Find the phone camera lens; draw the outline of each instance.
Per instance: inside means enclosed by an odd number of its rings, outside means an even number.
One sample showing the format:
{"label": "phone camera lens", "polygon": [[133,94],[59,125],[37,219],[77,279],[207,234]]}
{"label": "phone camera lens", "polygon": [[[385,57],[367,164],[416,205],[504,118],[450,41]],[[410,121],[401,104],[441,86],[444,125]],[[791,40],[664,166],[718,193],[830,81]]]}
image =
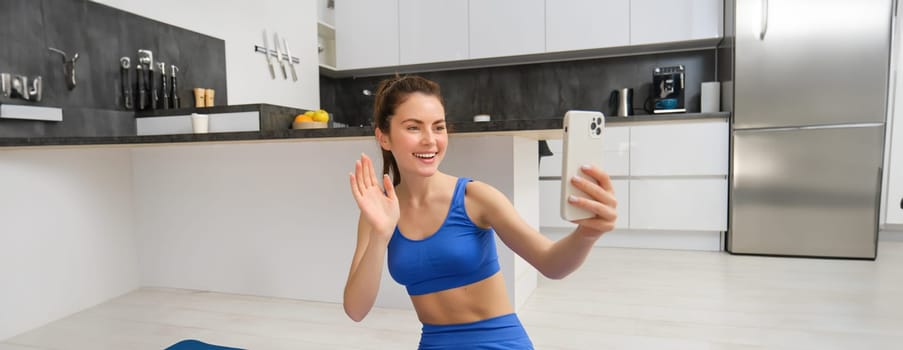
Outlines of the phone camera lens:
{"label": "phone camera lens", "polygon": [[592,129],[596,129],[597,124],[594,121],[592,124],[591,122],[590,128]]}
{"label": "phone camera lens", "polygon": [[597,117],[596,122],[596,124],[601,124],[602,122],[602,121],[601,117]]}
{"label": "phone camera lens", "polygon": [[595,129],[595,133],[596,135],[600,135],[601,133],[601,129]]}

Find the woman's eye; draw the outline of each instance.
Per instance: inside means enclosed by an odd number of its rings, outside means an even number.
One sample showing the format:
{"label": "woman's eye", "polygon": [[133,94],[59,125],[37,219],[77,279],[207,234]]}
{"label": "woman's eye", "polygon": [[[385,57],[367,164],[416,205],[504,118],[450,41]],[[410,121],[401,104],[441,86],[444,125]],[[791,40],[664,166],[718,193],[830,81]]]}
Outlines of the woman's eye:
{"label": "woman's eye", "polygon": [[446,130],[446,126],[442,125],[436,127],[436,130],[441,131],[442,131]]}
{"label": "woman's eye", "polygon": [[407,127],[407,130],[411,131],[415,131],[418,130],[418,127],[414,126],[411,126]]}

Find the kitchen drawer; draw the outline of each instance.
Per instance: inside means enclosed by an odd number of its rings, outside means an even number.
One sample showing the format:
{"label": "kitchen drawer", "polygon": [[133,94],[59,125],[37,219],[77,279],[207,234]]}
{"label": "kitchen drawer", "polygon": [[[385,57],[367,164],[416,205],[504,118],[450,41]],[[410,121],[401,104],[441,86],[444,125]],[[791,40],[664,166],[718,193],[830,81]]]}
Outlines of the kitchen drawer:
{"label": "kitchen drawer", "polygon": [[[603,161],[604,170],[608,172],[610,176],[627,176],[629,171],[630,153],[629,155],[630,133],[630,127],[606,127],[605,134]],[[541,158],[539,176],[561,176],[562,156],[562,140],[548,140],[549,147],[553,154],[552,156]]]}
{"label": "kitchen drawer", "polygon": [[[193,133],[192,128],[191,115],[179,115],[177,116],[169,116],[147,117],[136,118],[136,123],[137,135],[185,134]],[[244,112],[223,113],[209,114],[209,133],[222,132],[255,131],[260,131],[260,111],[248,111]]]}
{"label": "kitchen drawer", "polygon": [[727,179],[704,179],[630,179],[629,207],[630,215],[630,229],[668,230],[717,231],[727,231]]}
{"label": "kitchen drawer", "polygon": [[[568,228],[575,228],[576,225],[560,218],[560,194],[561,180],[543,180],[539,182],[540,212],[540,227]],[[612,182],[616,197],[618,200],[618,218],[616,222],[616,228],[621,229],[627,229],[629,221],[629,185],[628,180],[613,180]]]}
{"label": "kitchen drawer", "polygon": [[725,121],[668,124],[633,126],[630,132],[630,176],[692,176],[727,175],[729,155],[729,126]]}

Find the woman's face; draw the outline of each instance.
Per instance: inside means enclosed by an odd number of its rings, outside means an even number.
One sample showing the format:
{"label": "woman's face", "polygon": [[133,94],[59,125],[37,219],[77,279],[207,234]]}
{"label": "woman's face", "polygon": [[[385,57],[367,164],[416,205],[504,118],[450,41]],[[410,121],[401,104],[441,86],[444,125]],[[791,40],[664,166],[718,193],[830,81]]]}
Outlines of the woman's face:
{"label": "woman's face", "polygon": [[438,169],[438,165],[444,157],[448,140],[446,129],[444,108],[437,97],[419,93],[413,93],[401,104],[397,107],[390,123],[390,135],[379,133],[381,147],[392,152],[403,178],[414,175],[427,177],[433,175]]}

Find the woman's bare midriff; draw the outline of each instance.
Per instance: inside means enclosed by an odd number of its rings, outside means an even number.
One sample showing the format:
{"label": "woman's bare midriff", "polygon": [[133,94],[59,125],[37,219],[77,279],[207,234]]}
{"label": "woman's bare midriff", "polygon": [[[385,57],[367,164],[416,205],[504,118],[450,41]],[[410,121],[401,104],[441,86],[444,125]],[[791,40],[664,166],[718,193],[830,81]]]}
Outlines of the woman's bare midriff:
{"label": "woman's bare midriff", "polygon": [[425,324],[442,325],[466,323],[478,321],[514,312],[508,297],[502,272],[497,273],[483,280],[468,285],[423,295],[411,296],[412,301],[420,321]]}

